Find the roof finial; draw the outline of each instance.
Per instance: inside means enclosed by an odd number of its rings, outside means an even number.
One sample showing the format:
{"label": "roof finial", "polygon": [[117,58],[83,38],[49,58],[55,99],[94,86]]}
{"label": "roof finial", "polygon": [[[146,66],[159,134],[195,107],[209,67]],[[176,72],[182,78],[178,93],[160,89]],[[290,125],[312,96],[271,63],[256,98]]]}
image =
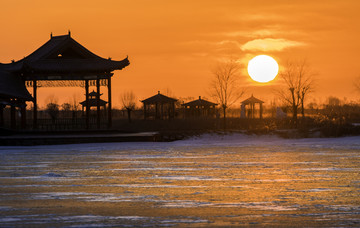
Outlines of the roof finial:
{"label": "roof finial", "polygon": [[158,91],[158,94],[160,94],[160,91]]}
{"label": "roof finial", "polygon": [[201,100],[201,96],[199,96],[199,100]]}
{"label": "roof finial", "polygon": [[71,32],[69,28],[68,33],[68,35],[71,36]]}
{"label": "roof finial", "polygon": [[50,38],[53,38],[53,33],[51,31]]}

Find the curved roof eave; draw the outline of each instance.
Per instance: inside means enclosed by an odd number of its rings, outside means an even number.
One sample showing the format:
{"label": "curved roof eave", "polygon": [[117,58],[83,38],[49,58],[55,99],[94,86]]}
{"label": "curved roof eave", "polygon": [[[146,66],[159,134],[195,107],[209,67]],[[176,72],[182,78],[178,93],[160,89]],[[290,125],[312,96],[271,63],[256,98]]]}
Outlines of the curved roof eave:
{"label": "curved roof eave", "polygon": [[[60,69],[63,71],[76,69],[78,67],[80,71],[86,70],[86,67],[91,68],[90,71],[96,70],[107,71],[120,70],[129,65],[130,63],[127,56],[125,59],[118,61],[103,58],[93,53],[86,48],[75,40],[69,35],[57,36],[51,36],[51,39],[37,49],[32,53],[20,60],[5,64],[0,64],[0,69],[11,72],[17,72],[29,70],[39,70],[50,71],[52,70],[57,71]],[[66,59],[73,62],[71,67],[71,63],[66,65],[62,65],[62,61],[65,59],[57,58],[49,58],[54,55],[55,55],[62,50],[66,50],[66,48],[70,48],[74,50],[81,58],[70,59]],[[82,64],[83,68],[79,67],[77,61],[88,61],[93,63],[87,65],[83,65]]]}
{"label": "curved roof eave", "polygon": [[34,99],[33,98],[28,91],[25,86],[25,85],[19,77],[19,76],[11,74],[11,73],[3,71],[0,71],[0,95],[4,97],[13,98],[23,99],[24,100],[31,101]]}

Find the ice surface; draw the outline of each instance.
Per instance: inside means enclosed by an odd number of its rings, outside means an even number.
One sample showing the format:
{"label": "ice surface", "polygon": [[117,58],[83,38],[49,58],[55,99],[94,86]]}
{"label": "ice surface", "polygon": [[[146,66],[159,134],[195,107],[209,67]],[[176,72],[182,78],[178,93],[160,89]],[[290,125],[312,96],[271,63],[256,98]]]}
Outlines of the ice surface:
{"label": "ice surface", "polygon": [[0,147],[0,213],[0,224],[6,227],[21,227],[25,225],[51,227],[119,227],[196,226],[207,227],[252,226],[290,226],[295,223],[309,227],[331,226],[336,227],[360,226],[360,204],[359,197],[360,182],[357,177],[360,170],[360,136],[335,138],[285,139],[272,135],[259,136],[238,134],[224,135],[208,134],[176,142],[79,144],[70,145],[16,147]]}
{"label": "ice surface", "polygon": [[[188,147],[227,146],[231,147],[236,146],[267,146],[271,145],[276,146],[297,146],[310,147],[333,148],[339,148],[360,149],[360,136],[343,137],[333,138],[313,138],[291,139],[284,139],[274,135],[265,135],[259,136],[255,135],[233,134],[225,135],[209,134],[205,134],[198,137],[193,137],[189,139],[172,142],[159,142],[155,143],[143,142],[131,143],[107,143],[62,145],[30,146],[0,146],[0,153],[17,153],[36,152],[41,153],[62,152],[69,154],[80,152],[96,152],[116,150],[128,150],[145,151],[149,152],[154,151],[167,151],[171,152],[173,146],[181,146]],[[147,155],[152,157],[155,155]]]}

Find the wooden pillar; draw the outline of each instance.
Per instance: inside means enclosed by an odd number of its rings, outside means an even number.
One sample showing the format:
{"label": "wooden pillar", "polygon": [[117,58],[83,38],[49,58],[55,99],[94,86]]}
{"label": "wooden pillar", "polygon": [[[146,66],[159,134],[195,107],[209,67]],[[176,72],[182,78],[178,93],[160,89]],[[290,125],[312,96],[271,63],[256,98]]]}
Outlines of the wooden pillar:
{"label": "wooden pillar", "polygon": [[260,103],[260,119],[262,119],[263,110],[262,103]]}
{"label": "wooden pillar", "polygon": [[252,110],[252,118],[251,116],[252,120],[254,118],[255,110],[255,104],[253,104],[255,103],[251,104]]}
{"label": "wooden pillar", "polygon": [[144,109],[144,119],[145,121],[147,116],[146,109],[146,105],[147,104],[143,103]]}
{"label": "wooden pillar", "polygon": [[12,100],[10,110],[10,121],[11,121],[10,123],[11,129],[15,129],[16,127],[16,111],[15,102],[16,101]]}
{"label": "wooden pillar", "polygon": [[23,103],[21,105],[21,127],[22,129],[26,129],[26,103],[24,100]]}
{"label": "wooden pillar", "polygon": [[100,79],[96,79],[97,97],[96,95],[97,112],[97,128],[100,129]]}
{"label": "wooden pillar", "polygon": [[253,104],[250,104],[250,119],[254,118],[253,117]]}
{"label": "wooden pillar", "polygon": [[158,104],[156,101],[155,106],[155,119],[158,119]]}
{"label": "wooden pillar", "polygon": [[6,105],[0,104],[0,127],[3,127],[4,125],[4,113],[3,115],[5,106]]}
{"label": "wooden pillar", "polygon": [[109,76],[108,81],[108,128],[111,128],[112,126],[112,102],[111,85],[111,76]]}
{"label": "wooden pillar", "polygon": [[33,99],[34,97],[33,106],[34,106],[33,109],[33,129],[37,129],[37,81],[35,80],[33,80]]}
{"label": "wooden pillar", "polygon": [[240,117],[242,118],[246,118],[246,106],[243,102],[241,105]]}
{"label": "wooden pillar", "polygon": [[160,105],[160,119],[164,119],[164,105],[162,102]]}
{"label": "wooden pillar", "polygon": [[89,121],[90,114],[89,99],[89,80],[85,80],[85,90],[86,102],[85,106],[86,114],[86,129],[89,129],[90,126]]}
{"label": "wooden pillar", "polygon": [[172,108],[171,113],[171,118],[175,118],[175,103],[172,103],[171,110]]}
{"label": "wooden pillar", "polygon": [[245,115],[247,118],[250,118],[250,114],[249,109],[248,107],[247,110],[245,106],[245,112],[246,110]]}

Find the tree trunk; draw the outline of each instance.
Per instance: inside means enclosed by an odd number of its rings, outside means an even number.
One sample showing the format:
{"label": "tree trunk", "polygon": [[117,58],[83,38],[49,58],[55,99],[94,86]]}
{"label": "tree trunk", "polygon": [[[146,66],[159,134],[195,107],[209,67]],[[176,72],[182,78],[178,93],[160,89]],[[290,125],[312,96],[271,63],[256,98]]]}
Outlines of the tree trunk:
{"label": "tree trunk", "polygon": [[127,109],[128,119],[129,122],[131,122],[131,112],[132,110],[131,109]]}
{"label": "tree trunk", "polygon": [[293,123],[295,128],[297,128],[297,107],[294,103],[293,105]]}
{"label": "tree trunk", "polygon": [[224,125],[224,133],[226,130],[226,109],[224,106],[223,110],[223,114],[224,116],[223,115]]}
{"label": "tree trunk", "polygon": [[304,110],[304,102],[305,101],[301,100],[301,112],[303,119],[305,117]]}
{"label": "tree trunk", "polygon": [[294,88],[290,88],[290,90],[292,97],[292,107],[293,117],[292,119],[294,127],[297,128],[297,110],[298,106],[296,102],[295,95],[295,90]]}

